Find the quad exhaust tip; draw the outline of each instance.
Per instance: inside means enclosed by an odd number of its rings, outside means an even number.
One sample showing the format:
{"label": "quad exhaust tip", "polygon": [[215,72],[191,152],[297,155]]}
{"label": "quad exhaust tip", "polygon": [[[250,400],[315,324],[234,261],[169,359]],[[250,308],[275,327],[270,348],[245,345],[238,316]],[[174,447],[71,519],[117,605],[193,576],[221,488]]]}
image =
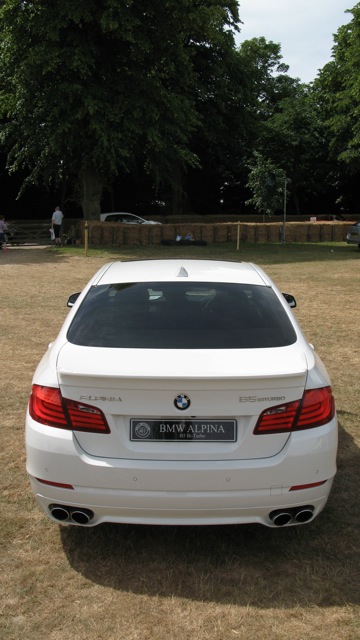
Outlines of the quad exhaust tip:
{"label": "quad exhaust tip", "polygon": [[49,510],[52,517],[59,522],[70,523],[85,526],[94,518],[94,514],[90,509],[77,508],[61,505],[54,504],[49,506]]}
{"label": "quad exhaust tip", "polygon": [[269,515],[270,520],[272,521],[275,526],[280,527],[288,525],[292,523],[302,524],[308,522],[313,518],[314,514],[314,506],[304,506],[302,507],[293,508],[285,509],[280,509],[272,511]]}

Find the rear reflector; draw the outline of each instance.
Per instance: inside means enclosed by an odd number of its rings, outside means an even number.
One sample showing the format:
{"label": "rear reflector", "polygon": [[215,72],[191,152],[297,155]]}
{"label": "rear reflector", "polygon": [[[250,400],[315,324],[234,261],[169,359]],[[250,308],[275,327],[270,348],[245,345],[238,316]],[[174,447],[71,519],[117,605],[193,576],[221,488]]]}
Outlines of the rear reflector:
{"label": "rear reflector", "polygon": [[65,429],[95,433],[111,433],[104,414],[99,408],[76,401],[61,397],[60,389],[41,386],[39,385],[33,385],[32,392],[29,403],[29,412],[31,417],[37,422],[48,426]]}
{"label": "rear reflector", "polygon": [[318,427],[327,423],[335,416],[335,405],[330,386],[316,389],[305,390],[302,400],[287,403],[273,407],[262,412],[258,420],[254,430],[254,434],[264,434],[288,432],[313,428]]}
{"label": "rear reflector", "polygon": [[39,478],[37,478],[35,479],[41,483],[52,486],[65,489],[74,490],[74,488],[72,485],[68,484],[50,481]]}
{"label": "rear reflector", "polygon": [[320,486],[326,483],[328,481],[326,480],[318,482],[309,484],[297,485],[293,486],[288,490],[291,491],[297,491],[301,490],[308,489]]}

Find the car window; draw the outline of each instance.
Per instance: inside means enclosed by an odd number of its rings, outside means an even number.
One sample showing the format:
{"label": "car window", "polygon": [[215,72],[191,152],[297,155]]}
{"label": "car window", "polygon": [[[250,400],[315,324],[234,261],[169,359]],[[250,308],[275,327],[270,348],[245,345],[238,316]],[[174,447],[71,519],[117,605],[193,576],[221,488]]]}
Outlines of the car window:
{"label": "car window", "polygon": [[122,217],[122,222],[127,223],[135,224],[139,224],[143,222],[142,219],[134,215],[124,214]]}
{"label": "car window", "polygon": [[110,222],[121,222],[122,220],[122,216],[118,214],[107,215],[105,221]]}
{"label": "car window", "polygon": [[269,348],[289,345],[296,341],[296,334],[289,318],[271,287],[225,283],[213,283],[157,282],[102,285],[93,287],[86,296],[70,326],[67,337],[70,342],[79,345],[97,347],[165,349],[216,349]]}

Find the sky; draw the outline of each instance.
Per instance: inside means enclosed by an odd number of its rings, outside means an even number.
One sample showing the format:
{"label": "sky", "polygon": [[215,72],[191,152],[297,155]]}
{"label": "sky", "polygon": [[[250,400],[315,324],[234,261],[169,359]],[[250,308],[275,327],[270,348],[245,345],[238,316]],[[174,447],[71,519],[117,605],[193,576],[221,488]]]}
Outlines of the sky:
{"label": "sky", "polygon": [[268,41],[272,41],[281,44],[282,61],[289,66],[289,75],[306,83],[313,81],[322,67],[331,60],[332,48],[334,44],[333,35],[337,33],[340,26],[349,22],[352,18],[352,14],[345,13],[346,9],[351,9],[356,5],[356,0],[239,0],[239,7],[240,19],[245,24],[241,25],[241,33],[236,36],[236,41],[239,45],[244,40],[262,36]]}

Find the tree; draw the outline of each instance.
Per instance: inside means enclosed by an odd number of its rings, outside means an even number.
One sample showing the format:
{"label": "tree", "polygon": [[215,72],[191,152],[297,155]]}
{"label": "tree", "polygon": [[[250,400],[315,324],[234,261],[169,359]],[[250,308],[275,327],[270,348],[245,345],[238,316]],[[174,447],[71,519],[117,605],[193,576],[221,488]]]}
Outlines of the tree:
{"label": "tree", "polygon": [[352,10],[347,11],[354,17],[349,23],[340,27],[334,38],[333,58],[321,71],[315,85],[323,111],[323,115],[330,135],[330,152],[333,158],[338,160],[344,169],[350,174],[359,173],[360,167],[360,78],[359,74],[360,60],[360,3],[357,3]]}
{"label": "tree", "polygon": [[284,170],[277,166],[270,160],[259,153],[255,152],[252,164],[250,166],[249,179],[248,185],[254,195],[249,199],[246,204],[253,205],[260,213],[271,216],[278,210],[283,208],[287,197],[287,191],[285,187],[287,178]]}
{"label": "tree", "polygon": [[325,127],[317,100],[312,88],[306,85],[298,85],[292,96],[284,99],[279,103],[277,111],[273,115],[265,124],[261,144],[262,151],[274,162],[283,169],[287,177],[291,182],[291,194],[296,213],[301,214],[301,202],[305,202],[307,198],[323,192],[325,186],[329,186],[328,177],[330,169],[328,158],[328,141]]}
{"label": "tree", "polygon": [[199,159],[198,165],[189,169],[186,181],[186,189],[192,205],[201,213],[216,213],[220,210],[224,186],[243,169],[247,155],[251,129],[247,106],[247,72],[239,52],[229,42],[229,46],[220,49],[198,48],[195,61],[199,88],[197,110],[200,117],[200,126],[196,128],[191,138],[191,148]]}
{"label": "tree", "polygon": [[[244,164],[250,172],[244,176],[244,171],[238,175],[239,189],[242,181],[246,183],[246,187],[252,195],[248,197],[245,203],[252,206],[263,213],[272,214],[278,209],[282,207],[284,177],[287,171],[287,164],[283,153],[276,153],[273,147],[277,134],[272,132],[270,124],[273,118],[280,114],[284,103],[298,93],[299,81],[287,75],[288,66],[282,62],[281,49],[280,45],[262,37],[244,41],[239,48],[239,59],[244,70],[244,112],[243,119],[246,124],[246,139],[247,150],[244,160]],[[273,186],[268,183],[268,174],[274,174],[279,178]]]}
{"label": "tree", "polygon": [[[311,86],[301,83],[299,79],[287,75],[288,67],[281,62],[281,52],[280,45],[266,41],[263,37],[243,42],[240,52],[250,76],[250,86],[248,107],[253,119],[253,141],[249,146],[251,171],[248,184],[254,194],[246,203],[270,214],[283,207],[282,203],[285,177],[290,186],[287,191],[297,214],[301,214],[301,201],[305,200],[307,195],[318,194],[323,187],[328,168],[327,159],[328,141],[317,94],[313,90]],[[279,177],[272,189],[267,182],[266,176],[270,172]]]}
{"label": "tree", "polygon": [[292,93],[293,85],[298,82],[289,77],[287,73],[289,67],[282,61],[281,48],[280,44],[268,41],[263,37],[244,41],[239,48],[239,55],[246,73],[247,101],[247,108],[252,115],[257,121],[267,119],[276,109],[277,104],[285,97]]}
{"label": "tree", "polygon": [[144,3],[127,0],[3,0],[0,12],[0,78],[3,89],[0,95],[0,105],[3,118],[0,141],[9,149],[8,166],[11,171],[25,169],[28,173],[24,186],[41,182],[47,185],[57,185],[75,180],[85,217],[98,218],[103,186],[114,179],[120,171],[129,171],[141,161],[155,181],[175,183],[179,168],[196,163],[196,157],[189,147],[190,134],[199,126],[197,75],[194,61],[198,47],[220,49],[231,43],[238,18],[236,0],[154,0]]}

